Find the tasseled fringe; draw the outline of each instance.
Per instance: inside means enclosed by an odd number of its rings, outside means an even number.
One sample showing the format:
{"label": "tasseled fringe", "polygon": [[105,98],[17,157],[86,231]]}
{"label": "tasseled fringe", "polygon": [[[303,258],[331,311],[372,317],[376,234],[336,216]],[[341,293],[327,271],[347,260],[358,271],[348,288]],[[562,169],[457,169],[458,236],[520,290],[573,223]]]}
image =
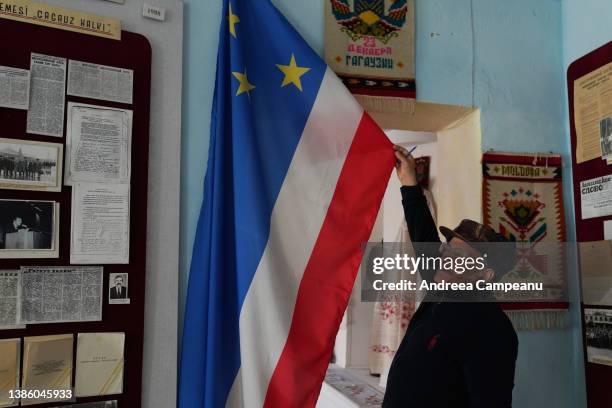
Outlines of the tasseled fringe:
{"label": "tasseled fringe", "polygon": [[527,310],[523,311],[509,310],[505,312],[512,322],[514,327],[517,331],[555,329],[561,329],[569,327],[569,319],[567,310]]}
{"label": "tasseled fringe", "polygon": [[415,99],[392,97],[384,97],[363,95],[355,94],[354,96],[363,107],[367,111],[371,113],[407,113],[413,115],[415,114]]}

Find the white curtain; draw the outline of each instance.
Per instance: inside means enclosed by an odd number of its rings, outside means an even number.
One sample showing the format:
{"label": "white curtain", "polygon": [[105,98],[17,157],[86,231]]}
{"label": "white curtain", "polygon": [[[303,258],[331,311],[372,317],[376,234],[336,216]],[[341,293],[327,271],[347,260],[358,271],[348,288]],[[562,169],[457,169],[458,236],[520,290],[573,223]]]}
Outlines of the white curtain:
{"label": "white curtain", "polygon": [[[380,385],[384,387],[386,383],[388,371],[397,349],[402,341],[408,325],[416,309],[416,298],[413,293],[405,293],[387,296],[384,300],[377,302],[374,307],[372,326],[370,339],[369,362],[369,369],[372,374],[380,375]],[[390,243],[384,243],[386,255],[395,253],[412,255],[413,251],[410,237],[404,220],[399,227],[396,242]],[[430,210],[435,222],[436,214],[432,195],[428,190],[424,190]],[[406,274],[400,278],[416,281],[419,275]]]}

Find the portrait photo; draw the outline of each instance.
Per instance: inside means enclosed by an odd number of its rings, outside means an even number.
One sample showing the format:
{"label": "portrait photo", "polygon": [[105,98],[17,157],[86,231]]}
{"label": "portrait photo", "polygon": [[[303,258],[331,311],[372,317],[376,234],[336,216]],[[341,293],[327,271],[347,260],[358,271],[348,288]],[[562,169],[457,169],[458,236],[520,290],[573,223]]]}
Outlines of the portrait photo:
{"label": "portrait photo", "polygon": [[109,291],[108,298],[109,304],[130,304],[128,282],[128,273],[109,273]]}

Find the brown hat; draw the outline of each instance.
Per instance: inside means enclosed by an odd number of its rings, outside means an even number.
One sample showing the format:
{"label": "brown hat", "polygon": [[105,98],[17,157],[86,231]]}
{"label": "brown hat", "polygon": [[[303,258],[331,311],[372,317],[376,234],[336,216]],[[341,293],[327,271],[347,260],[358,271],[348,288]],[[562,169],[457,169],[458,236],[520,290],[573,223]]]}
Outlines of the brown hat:
{"label": "brown hat", "polygon": [[486,242],[508,242],[508,240],[502,235],[498,233],[490,227],[469,219],[464,219],[454,230],[450,230],[449,228],[442,226],[439,229],[448,241],[455,237],[469,243]]}
{"label": "brown hat", "polygon": [[[453,230],[443,226],[442,225],[439,229],[448,242],[453,238],[457,238],[466,242],[474,249],[482,254],[487,254],[487,263],[495,272],[497,280],[514,268],[516,261],[516,247],[514,242],[510,241],[490,227],[469,219],[465,219]],[[506,245],[486,245],[490,243],[506,243]]]}

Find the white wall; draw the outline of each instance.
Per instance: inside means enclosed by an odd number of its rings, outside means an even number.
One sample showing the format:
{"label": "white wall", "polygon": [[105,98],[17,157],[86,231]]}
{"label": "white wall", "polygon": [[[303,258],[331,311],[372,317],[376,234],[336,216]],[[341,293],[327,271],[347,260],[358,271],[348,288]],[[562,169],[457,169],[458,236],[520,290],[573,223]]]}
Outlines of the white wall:
{"label": "white wall", "polygon": [[142,408],[170,408],[176,406],[177,346],[178,286],[178,260],[180,176],[181,106],[183,14],[180,0],[148,0],[148,4],[166,8],[166,22],[145,19],[142,15],[143,0],[127,0],[124,5],[103,1],[46,0],[48,4],[85,11],[120,19],[124,30],[140,33],[149,39],[152,47],[152,74],[150,120],[150,138],[148,200],[147,264],[146,288]]}

